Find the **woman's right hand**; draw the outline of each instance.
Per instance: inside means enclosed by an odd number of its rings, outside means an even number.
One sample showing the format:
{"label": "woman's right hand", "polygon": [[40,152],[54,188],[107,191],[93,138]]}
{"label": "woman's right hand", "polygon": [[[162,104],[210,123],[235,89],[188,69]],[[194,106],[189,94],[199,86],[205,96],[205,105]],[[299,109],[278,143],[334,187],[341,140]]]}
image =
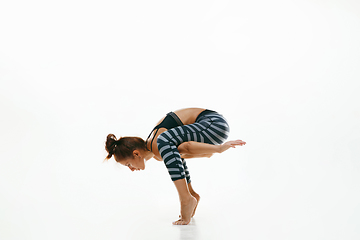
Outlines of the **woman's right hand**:
{"label": "woman's right hand", "polygon": [[229,149],[230,148],[235,148],[237,146],[242,146],[246,144],[247,143],[241,140],[233,140],[235,141],[231,141],[225,142],[226,143],[220,145],[220,150],[219,152],[221,153]]}

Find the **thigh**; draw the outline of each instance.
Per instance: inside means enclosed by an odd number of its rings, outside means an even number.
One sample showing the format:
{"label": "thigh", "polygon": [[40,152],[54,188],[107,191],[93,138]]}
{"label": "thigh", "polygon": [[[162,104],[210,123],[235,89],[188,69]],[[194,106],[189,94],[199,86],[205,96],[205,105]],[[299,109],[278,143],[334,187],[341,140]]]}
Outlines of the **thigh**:
{"label": "thigh", "polygon": [[228,136],[229,130],[228,124],[222,119],[213,117],[211,118],[206,118],[196,123],[177,127],[164,132],[157,138],[161,140],[161,142],[166,141],[172,142],[175,146],[179,146],[181,143],[186,142],[192,141],[211,144],[217,145],[222,143],[226,140]]}

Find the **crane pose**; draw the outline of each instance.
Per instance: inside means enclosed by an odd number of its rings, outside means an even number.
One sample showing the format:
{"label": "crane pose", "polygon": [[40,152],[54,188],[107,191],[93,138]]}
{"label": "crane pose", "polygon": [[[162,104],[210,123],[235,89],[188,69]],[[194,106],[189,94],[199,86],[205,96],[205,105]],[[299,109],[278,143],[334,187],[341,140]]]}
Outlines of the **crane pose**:
{"label": "crane pose", "polygon": [[108,153],[107,160],[114,156],[115,160],[121,164],[128,167],[132,171],[145,170],[145,161],[154,158],[159,161],[164,161],[172,181],[173,181],[178,192],[180,201],[181,209],[180,219],[172,223],[175,225],[188,225],[195,212],[200,196],[193,189],[191,183],[190,176],[185,159],[197,157],[210,157],[215,153],[222,153],[230,148],[245,145],[246,141],[238,140],[225,142],[229,133],[229,125],[223,116],[215,111],[201,108],[187,108],[168,113],[165,117],[161,119],[152,131],[146,141],[138,137],[123,137],[118,139],[112,134],[108,134],[105,148]]}

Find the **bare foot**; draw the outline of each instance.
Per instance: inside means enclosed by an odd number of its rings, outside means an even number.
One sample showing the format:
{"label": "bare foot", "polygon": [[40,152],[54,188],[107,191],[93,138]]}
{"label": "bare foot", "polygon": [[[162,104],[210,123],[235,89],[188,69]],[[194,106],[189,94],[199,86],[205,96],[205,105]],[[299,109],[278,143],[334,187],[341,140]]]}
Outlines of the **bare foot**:
{"label": "bare foot", "polygon": [[[196,209],[198,204],[199,204],[200,199],[200,195],[195,192],[193,191],[195,190],[191,190],[190,193],[195,199],[196,197],[196,205],[194,209],[194,211],[191,217],[193,217],[195,214]],[[179,215],[180,220],[181,219],[181,215]]]}
{"label": "bare foot", "polygon": [[196,208],[197,202],[196,198],[192,196],[191,196],[188,200],[181,202],[181,219],[172,223],[175,225],[186,225],[190,223],[191,217],[193,214],[194,209]]}
{"label": "bare foot", "polygon": [[196,211],[200,198],[199,194],[198,194],[194,192],[192,192],[191,195],[196,198],[197,202],[192,215],[191,217],[193,217],[195,215],[195,211]]}
{"label": "bare foot", "polygon": [[[193,217],[195,214],[195,212],[197,208],[200,198],[199,194],[195,193],[196,192],[191,192],[191,195],[196,198],[197,202],[192,215],[191,217]],[[181,215],[179,215],[180,220],[181,219]]]}

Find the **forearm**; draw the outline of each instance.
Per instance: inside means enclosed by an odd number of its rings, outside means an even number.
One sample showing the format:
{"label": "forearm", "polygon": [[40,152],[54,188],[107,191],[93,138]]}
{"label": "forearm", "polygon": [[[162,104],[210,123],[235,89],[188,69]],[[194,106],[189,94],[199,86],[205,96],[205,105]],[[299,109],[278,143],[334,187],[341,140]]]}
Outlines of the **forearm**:
{"label": "forearm", "polygon": [[190,141],[191,142],[185,142],[179,145],[178,148],[180,154],[195,155],[211,155],[215,153],[221,153],[229,149],[230,148],[234,148],[237,146],[242,146],[246,144],[247,143],[241,140],[235,140],[233,141],[228,141],[220,145],[215,145],[209,144]]}
{"label": "forearm", "polygon": [[220,153],[220,145],[215,145],[203,143],[195,142],[191,141],[189,142],[185,142],[178,146],[178,149],[180,154],[195,155],[205,155],[209,154]]}
{"label": "forearm", "polygon": [[205,158],[205,157],[209,158],[214,154],[199,154],[195,155],[189,154],[181,154],[181,158],[187,159],[192,158]]}

